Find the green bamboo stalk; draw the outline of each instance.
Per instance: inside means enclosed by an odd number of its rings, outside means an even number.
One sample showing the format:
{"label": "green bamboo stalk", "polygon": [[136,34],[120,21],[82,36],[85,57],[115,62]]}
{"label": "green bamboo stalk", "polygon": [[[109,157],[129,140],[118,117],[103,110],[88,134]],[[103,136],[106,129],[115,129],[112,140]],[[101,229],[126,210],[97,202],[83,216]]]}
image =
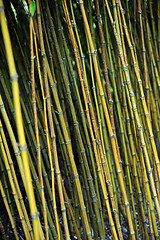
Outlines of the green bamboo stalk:
{"label": "green bamboo stalk", "polygon": [[10,190],[8,185],[5,173],[4,165],[2,161],[2,156],[0,156],[0,162],[1,176],[2,176],[1,179],[2,185],[5,191],[6,199],[8,203],[10,209],[11,215],[13,219],[13,220],[15,224],[15,218],[14,214],[15,216],[13,204],[10,194],[9,190]]}
{"label": "green bamboo stalk", "polygon": [[[19,99],[21,103],[25,136],[27,144],[27,153],[32,174],[37,206],[41,216],[37,222],[39,238],[43,238],[44,216],[48,223],[47,235],[51,239],[62,239],[67,237],[66,228],[70,235],[70,239],[75,237],[85,239],[109,238],[111,234],[114,239],[126,238],[131,239],[154,239],[159,238],[158,227],[158,220],[160,216],[159,171],[160,114],[159,107],[159,87],[160,83],[158,59],[159,49],[159,2],[143,1],[122,1],[118,0],[106,1],[79,1],[80,7],[71,0],[67,2],[40,1],[40,8],[34,7],[34,1],[28,0],[28,7],[18,0],[12,0],[4,3],[12,41],[13,52],[19,79]],[[17,210],[16,200],[10,193],[14,187],[17,196],[20,200],[18,206],[23,215],[26,232],[31,239],[32,229],[23,201],[24,197],[29,202],[26,180],[21,152],[17,144],[15,111],[11,85],[8,80],[10,77],[3,38],[0,38],[0,84],[1,94],[0,101],[2,122],[0,126],[0,135],[2,139],[0,158],[3,188],[9,186],[5,193],[8,201],[15,215]],[[34,10],[31,40],[35,55],[30,50],[29,19],[26,15]],[[9,173],[10,177],[3,172],[4,159],[7,159],[10,168]],[[42,200],[41,179],[44,180],[44,189],[45,199]],[[23,182],[19,184],[19,171]],[[14,170],[16,159],[19,167]],[[41,27],[37,23],[41,17]],[[134,237],[129,233],[134,229]],[[96,223],[98,215],[101,222]],[[37,159],[37,155],[41,164],[40,168]],[[21,192],[25,188],[23,199]],[[44,215],[43,205],[47,209]],[[12,181],[12,189],[8,184]],[[32,99],[36,104],[32,106]],[[45,57],[40,57],[45,52]],[[37,152],[37,141],[39,147]]]}
{"label": "green bamboo stalk", "polygon": [[82,1],[79,1],[81,12],[83,17],[84,23],[86,30],[89,42],[93,60],[96,76],[97,83],[98,85],[99,91],[101,98],[103,108],[105,115],[106,120],[109,133],[111,139],[112,149],[114,156],[116,166],[119,178],[121,188],[124,200],[127,213],[128,221],[130,229],[130,233],[132,237],[132,239],[135,239],[134,233],[134,229],[132,224],[131,215],[129,207],[128,199],[127,198],[123,180],[122,176],[122,172],[119,165],[119,162],[117,162],[117,153],[115,143],[114,135],[111,128],[111,125],[108,113],[108,111],[105,100],[99,73],[96,57],[94,48],[90,32],[87,19],[86,16],[83,3]]}
{"label": "green bamboo stalk", "polygon": [[159,60],[158,49],[157,44],[157,40],[155,26],[155,22],[153,14],[153,12],[151,0],[150,0],[148,1],[147,1],[149,6],[150,14],[152,29],[154,44],[154,48],[156,60],[159,71],[160,72]]}
{"label": "green bamboo stalk", "polygon": [[[35,181],[35,184],[39,198],[43,197],[42,196],[41,192],[40,183],[36,172],[32,161],[31,162],[31,157],[29,157],[31,169],[34,181]],[[50,227],[50,230],[52,234],[52,236],[54,239],[58,239],[58,235],[56,231],[55,225],[54,225],[52,217],[49,210],[48,205],[46,205],[47,213],[48,222]],[[51,198],[51,196],[50,199],[50,200],[54,201]],[[50,196],[53,194],[51,192]],[[43,165],[42,166],[43,168]],[[43,213],[43,210],[42,211]]]}
{"label": "green bamboo stalk", "polygon": [[38,128],[37,111],[36,103],[35,92],[35,88],[34,71],[34,58],[33,41],[33,24],[32,17],[30,17],[30,39],[31,57],[31,74],[32,92],[32,100],[34,115],[35,126],[35,130],[37,146],[37,153],[38,169],[40,182],[42,197],[43,212],[44,222],[45,227],[46,239],[49,239],[48,227],[46,211],[45,201],[44,188],[42,173],[41,160],[41,154],[40,145],[39,132]]}
{"label": "green bamboo stalk", "polygon": [[[159,170],[159,163],[157,151],[154,138],[153,136],[152,138],[153,134],[151,124],[147,107],[145,99],[143,90],[142,83],[139,72],[138,71],[138,65],[136,64],[135,63],[136,62],[133,51],[131,42],[130,41],[128,33],[128,31],[125,27],[125,32],[129,46],[131,51],[134,64],[135,64],[134,67],[136,75],[138,82],[139,89],[141,96],[142,103],[146,118],[147,125],[150,137],[150,139],[154,155],[157,168],[158,171],[158,175],[160,175]],[[133,106],[133,109],[137,108],[136,107],[134,98],[134,94],[131,98]],[[130,91],[131,93],[132,91],[133,93],[131,83],[130,85],[129,81],[127,85]],[[126,79],[128,77],[129,79],[128,67],[126,71],[125,70],[126,75]],[[124,24],[126,25],[125,21],[124,14],[122,14]],[[138,115],[135,115],[135,118],[138,123]],[[146,151],[145,147],[144,146],[144,151]],[[125,64],[123,62],[123,64],[125,68]],[[123,61],[123,58],[120,59]],[[120,8],[122,8],[121,6],[120,4]],[[142,146],[144,145],[143,143]],[[120,48],[119,49],[120,51]],[[136,114],[136,111],[135,112]],[[141,131],[140,132],[141,134]]]}
{"label": "green bamboo stalk", "polygon": [[[101,220],[99,214],[99,212],[97,202],[96,195],[94,188],[93,181],[89,168],[86,155],[85,152],[85,148],[82,140],[80,131],[79,126],[79,124],[77,124],[76,112],[74,110],[72,99],[71,99],[69,94],[67,94],[69,102],[70,102],[71,107],[73,114],[73,118],[75,129],[76,134],[77,132],[77,139],[79,143],[81,155],[84,162],[84,165],[86,169],[87,179],[89,179],[88,183],[90,188],[91,194],[91,196],[94,196],[92,200],[94,204],[93,203],[95,211],[98,225],[101,238],[103,239],[104,238],[104,234],[101,227]],[[65,82],[65,85],[67,93],[71,92],[69,86],[67,82]],[[82,108],[81,111],[83,111]]]}
{"label": "green bamboo stalk", "polygon": [[[98,132],[97,130],[96,138],[99,148],[101,160],[100,165],[102,165],[102,171],[104,171],[105,178],[107,183],[110,197],[114,215],[115,216],[115,220],[118,231],[119,237],[120,239],[123,238],[122,236],[120,223],[119,223],[117,207],[115,203],[112,187],[112,185],[114,182],[115,181],[111,182],[111,177],[109,173],[109,169],[108,162],[106,158],[106,154],[103,140],[102,131],[101,121],[104,122],[104,119],[103,110],[101,105],[102,105],[100,96],[97,98],[100,100],[97,100],[96,91],[95,92],[96,87],[95,86],[93,74],[92,69],[92,61],[91,54],[90,54],[90,58],[91,62],[90,62],[92,77],[93,86],[94,92],[94,96],[96,105],[96,109],[98,117],[98,122],[100,126],[100,128],[99,126],[101,138],[100,137],[98,134]],[[95,125],[95,129],[98,129],[94,115],[92,118],[92,122],[94,119]],[[112,168],[110,165],[110,170],[112,173]],[[102,154],[102,149],[103,147],[103,152]],[[100,140],[100,138],[101,139],[101,143]],[[90,53],[90,51],[88,52]],[[101,120],[102,118],[103,120]],[[104,154],[104,158],[103,156]],[[102,147],[101,146],[102,144]]]}
{"label": "green bamboo stalk", "polygon": [[[148,172],[151,172],[151,169],[150,164],[146,147],[144,140],[144,137],[142,131],[142,127],[139,121],[139,117],[137,111],[137,109],[134,96],[133,90],[130,82],[130,78],[128,70],[128,66],[125,66],[124,60],[123,59],[123,55],[121,51],[121,47],[118,45],[119,46],[119,50],[121,55],[121,60],[123,64],[124,68],[124,72],[126,75],[127,87],[129,88],[131,100],[133,107],[136,121],[137,121],[139,131],[141,139],[141,142],[143,147],[144,155],[146,160]],[[151,182],[152,190],[154,193],[156,197],[155,196],[155,201],[157,212],[159,212],[159,205],[158,203],[156,194],[155,189],[152,173],[148,175],[150,176],[149,177]],[[153,138],[153,142],[151,138],[152,148],[153,146],[155,156],[157,156],[157,149],[156,149],[154,140]],[[149,116],[147,112],[146,118],[148,127],[152,128],[151,127],[150,122],[147,116]],[[141,98],[143,103],[144,103],[143,108],[144,106],[146,110],[146,105],[145,98]],[[141,83],[142,83],[141,80],[139,82],[140,90],[143,91],[143,89]],[[151,135],[152,133],[151,137],[153,134],[151,128],[150,130],[149,129]],[[140,79],[140,75],[139,77],[138,75],[138,79]],[[159,160],[156,160],[157,164],[158,163],[157,161]],[[138,70],[137,73],[139,75]],[[131,45],[131,43],[128,44]],[[144,95],[145,94],[141,95],[144,96]],[[114,26],[113,27],[114,29]],[[158,165],[157,166],[158,168]]]}
{"label": "green bamboo stalk", "polygon": [[11,212],[9,207],[5,193],[1,182],[0,180],[0,189],[3,200],[8,214],[12,227],[14,234],[16,240],[18,240],[19,239],[16,228],[14,222],[14,220],[13,220]]}
{"label": "green bamboo stalk", "polygon": [[[46,129],[46,133],[48,149],[49,158],[51,169],[52,187],[53,201],[55,217],[57,231],[58,235],[58,239],[60,239],[60,231],[58,221],[58,216],[56,202],[55,194],[54,177],[53,161],[51,151],[51,146],[49,138],[48,127],[47,118],[47,114],[48,112],[49,121],[49,125],[51,117],[50,114],[51,113],[50,108],[50,97],[48,89],[48,83],[46,66],[45,53],[43,37],[42,31],[42,27],[40,13],[39,1],[36,1],[36,2],[38,17],[37,21],[38,21],[39,39],[40,43],[42,60],[43,71],[45,87],[45,94],[43,89],[43,92],[42,90],[44,105],[44,114]],[[69,239],[68,227],[67,230],[67,239]],[[42,85],[41,83],[41,88],[43,88]],[[53,135],[52,136],[53,138]]]}
{"label": "green bamboo stalk", "polygon": [[5,166],[7,171],[9,180],[12,190],[14,198],[14,200],[15,200],[19,215],[22,225],[26,239],[31,239],[31,237],[27,227],[26,221],[19,202],[18,197],[16,190],[15,184],[14,184],[12,175],[11,171],[7,157],[4,146],[2,141],[1,134],[0,136],[0,145],[4,161]]}
{"label": "green bamboo stalk", "polygon": [[[7,120],[3,113],[2,111],[2,113],[4,117],[5,122],[8,129],[9,135],[10,133],[10,138],[12,142],[12,143],[15,153],[19,166],[21,166],[21,160],[18,147],[17,146],[17,145],[14,135],[10,126],[8,123],[9,123],[9,122],[8,118]],[[32,171],[33,167],[31,164],[31,168],[33,176],[34,176],[33,171],[33,169]],[[52,227],[54,231],[55,228],[55,227],[53,228],[53,225],[52,223],[51,225],[52,226],[51,229]],[[22,180],[23,178],[23,172],[22,174]],[[38,177],[33,178],[36,179],[38,179]],[[55,232],[54,232],[54,236],[56,236]],[[25,186],[25,182],[23,179],[24,184]],[[34,181],[37,183],[37,180]],[[30,160],[30,164],[32,163]],[[46,181],[46,176],[45,179]],[[42,166],[43,168],[43,165]],[[47,186],[48,188],[48,185]],[[40,190],[40,187],[39,188]]]}
{"label": "green bamboo stalk", "polygon": [[146,51],[144,39],[144,35],[142,21],[142,14],[141,5],[141,1],[138,1],[138,10],[140,21],[141,36],[142,44],[143,61],[144,69],[144,77],[145,81],[146,95],[146,100],[149,113],[150,111],[150,106],[149,91],[148,76],[148,72],[146,58]]}
{"label": "green bamboo stalk", "polygon": [[157,7],[158,15],[158,48],[160,54],[160,29],[159,25],[160,21],[160,1],[158,0],[158,9]]}
{"label": "green bamboo stalk", "polygon": [[[94,139],[92,130],[91,130],[92,138],[94,149],[94,150],[97,155],[96,159],[98,167],[98,171],[99,175],[103,190],[104,196],[106,196],[106,189],[104,183],[103,185],[103,181],[104,181],[102,176],[100,164],[98,160],[98,156],[95,144],[95,139]],[[108,204],[108,199],[104,199],[106,200],[106,204],[109,215],[109,219],[110,219],[113,232],[114,235],[117,239],[117,237],[114,226],[112,216],[110,210],[110,206]],[[77,62],[77,65],[79,73],[80,80],[82,83],[82,91],[84,91],[84,86],[83,87],[84,80],[81,74],[82,74],[82,70],[80,71],[79,72],[80,68],[78,60]],[[72,43],[74,47],[74,50],[75,54],[78,53],[74,37],[73,32],[70,31],[71,39],[72,39]],[[67,8],[65,1],[64,3],[64,10],[65,8],[68,24],[70,26],[71,26]],[[88,107],[89,106],[85,105],[86,107],[86,111],[88,120],[90,124],[90,130],[91,128],[92,129],[91,125],[91,121],[89,116],[88,114],[89,112]],[[68,29],[73,31],[71,27]],[[93,120],[95,123],[95,119],[93,116]],[[76,55],[76,59],[77,61],[78,59]],[[89,101],[89,102],[91,106],[91,101]],[[86,90],[88,88],[86,87],[85,87]],[[101,157],[103,155],[102,153]]]}
{"label": "green bamboo stalk", "polygon": [[[85,118],[84,111],[82,104],[80,100],[80,95],[78,90],[78,86],[75,78],[74,71],[73,73],[71,62],[69,61],[69,57],[68,55],[67,58],[69,62],[69,65],[71,70],[71,74],[73,78],[73,83],[74,81],[75,88],[77,95],[79,106],[80,109],[79,110],[81,114],[82,118],[83,125],[87,142],[87,145],[89,150],[91,161],[92,166],[93,170],[93,173],[95,181],[95,186],[98,199],[99,203],[99,208],[102,209],[101,202],[100,203],[100,198],[98,186],[97,177],[93,155],[91,148],[91,143],[89,138],[89,134],[87,129],[86,122]],[[87,79],[86,76],[85,65],[84,58],[84,54],[83,54],[81,45],[78,33],[77,28],[75,28],[76,30],[76,35],[78,40],[80,51],[84,71],[85,79]],[[76,23],[74,15],[73,8],[71,1],[70,0],[70,4],[72,15],[74,22],[74,23],[76,27]],[[102,224],[104,225],[102,214],[102,211],[101,214]]]}
{"label": "green bamboo stalk", "polygon": [[73,209],[68,197],[65,189],[64,184],[62,186],[63,188],[64,196],[68,205],[69,210],[71,215],[72,220],[74,224],[75,229],[78,240],[80,240],[81,239],[80,234],[78,230],[78,229],[74,215]]}
{"label": "green bamboo stalk", "polygon": [[[0,18],[1,26],[3,34],[4,42],[6,47],[7,59],[9,67],[10,74],[12,81],[12,86],[14,102],[16,118],[17,131],[18,131],[20,149],[23,162],[23,166],[25,169],[25,176],[27,187],[27,192],[29,200],[32,219],[33,223],[33,227],[34,233],[36,239],[39,239],[38,220],[37,210],[36,205],[33,188],[31,181],[31,176],[28,162],[28,158],[26,149],[27,147],[25,139],[23,124],[21,112],[19,96],[18,77],[15,66],[12,50],[10,40],[7,24],[5,19],[5,15],[3,10],[0,13]],[[4,8],[3,7],[3,3],[4,2],[0,1],[0,7]]]}
{"label": "green bamboo stalk", "polygon": [[[51,73],[48,67],[48,75],[50,83],[50,84],[52,87],[52,91],[54,98],[56,102],[57,107],[59,115],[59,119],[61,123],[63,133],[66,145],[67,145],[67,149],[70,160],[71,165],[74,176],[78,176],[78,174],[74,160],[73,154],[71,146],[71,144],[66,127],[63,115],[62,116],[62,111],[58,97],[55,85]],[[87,229],[87,232],[89,231],[88,227],[89,227],[87,222],[88,222],[87,218],[86,217],[86,211],[84,207],[83,197],[82,196],[82,191],[78,192],[79,196],[79,200],[81,205],[81,208],[85,210],[82,210],[82,215],[84,218],[84,223],[88,225],[85,225]],[[75,180],[76,187],[79,189],[80,188],[80,184],[79,179],[80,178],[76,177]],[[86,233],[89,234],[88,237],[90,240],[90,234],[91,233]]]}
{"label": "green bamboo stalk", "polygon": [[33,238],[33,232],[32,228],[30,224],[29,218],[27,212],[23,199],[20,189],[16,175],[12,159],[11,158],[11,157],[8,145],[6,139],[3,129],[3,127],[1,121],[0,122],[0,133],[5,147],[7,158],[8,156],[8,162],[10,166],[13,179],[14,180],[17,193],[20,204],[25,217],[28,228],[32,238]]}

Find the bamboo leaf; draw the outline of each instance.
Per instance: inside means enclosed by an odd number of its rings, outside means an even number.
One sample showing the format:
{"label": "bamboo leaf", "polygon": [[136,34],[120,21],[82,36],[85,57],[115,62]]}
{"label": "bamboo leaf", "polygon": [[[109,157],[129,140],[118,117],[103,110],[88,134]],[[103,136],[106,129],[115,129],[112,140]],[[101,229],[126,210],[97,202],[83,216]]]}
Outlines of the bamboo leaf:
{"label": "bamboo leaf", "polygon": [[30,6],[30,12],[31,16],[34,16],[36,9],[36,5],[35,1],[31,1]]}

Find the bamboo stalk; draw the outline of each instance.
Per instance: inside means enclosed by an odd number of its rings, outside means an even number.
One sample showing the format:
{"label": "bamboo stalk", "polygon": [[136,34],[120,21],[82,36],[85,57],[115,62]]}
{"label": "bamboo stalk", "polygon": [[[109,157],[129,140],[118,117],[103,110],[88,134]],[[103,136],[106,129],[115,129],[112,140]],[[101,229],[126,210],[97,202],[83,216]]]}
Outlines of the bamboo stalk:
{"label": "bamboo stalk", "polygon": [[[116,239],[159,239],[158,222],[160,218],[159,167],[160,118],[159,87],[160,83],[159,72],[159,1],[122,1],[118,0],[106,1],[78,1],[77,5],[74,1],[29,1],[27,6],[24,1],[15,0],[4,2],[4,8],[0,6],[0,18],[1,26],[5,9],[13,51],[12,57],[7,57],[6,50],[11,52],[3,37],[6,28],[2,27],[0,42],[0,110],[1,114],[0,131],[0,155],[1,181],[4,191],[12,216],[11,224],[17,224],[17,237],[35,238],[35,231],[39,239],[44,239],[43,230],[47,239],[70,239],[74,238],[83,239],[103,239],[112,237]],[[28,188],[24,164],[24,154],[28,158],[32,176],[28,178],[34,189],[36,210],[41,215],[30,224],[31,208],[31,201],[28,196]],[[22,114],[19,119],[24,130],[27,149],[20,151],[17,141],[24,140],[24,136],[17,126],[17,115],[15,115],[15,106],[21,106]],[[11,91],[17,89],[17,78],[11,83],[7,80],[16,72],[18,73],[19,87],[19,92]],[[4,230],[8,237],[9,225],[4,224]],[[8,62],[16,66],[16,70],[9,68]],[[15,94],[17,100],[17,92],[19,96],[19,103],[15,105]],[[5,222],[5,216],[1,215],[0,219]]]}
{"label": "bamboo stalk", "polygon": [[125,204],[127,215],[130,231],[130,233],[132,237],[132,239],[135,239],[134,233],[134,229],[132,223],[131,215],[128,202],[124,184],[122,176],[122,172],[120,169],[119,162],[117,162],[117,153],[115,143],[114,135],[112,132],[111,125],[110,121],[106,104],[104,97],[104,93],[103,91],[101,82],[98,68],[97,63],[95,51],[92,40],[89,28],[88,23],[85,12],[83,2],[81,1],[79,1],[79,3],[85,26],[89,42],[93,60],[96,76],[96,78],[99,90],[103,108],[106,120],[109,133],[111,139],[112,149],[114,156],[116,166],[118,174],[120,184]]}
{"label": "bamboo stalk", "polygon": [[48,227],[46,211],[45,201],[44,188],[42,173],[41,162],[41,156],[40,143],[39,134],[38,125],[36,105],[35,90],[34,70],[34,58],[33,41],[33,22],[31,16],[30,19],[30,39],[31,57],[31,73],[32,91],[32,101],[34,114],[35,130],[36,135],[37,149],[37,155],[38,167],[40,183],[42,195],[42,202],[44,214],[43,213],[44,218],[44,222],[46,235],[46,239],[49,239]]}
{"label": "bamboo stalk", "polygon": [[12,227],[15,237],[16,240],[18,240],[19,239],[17,233],[13,218],[12,219],[12,215],[9,207],[5,193],[1,182],[0,180],[0,189],[2,196],[6,209],[9,216],[9,217]]}
{"label": "bamboo stalk", "polygon": [[[19,143],[21,154],[22,157],[25,176],[27,187],[27,192],[29,200],[32,219],[33,225],[33,229],[35,237],[35,239],[39,239],[38,220],[38,214],[37,210],[36,205],[33,188],[31,180],[31,176],[29,166],[28,160],[27,151],[26,152],[27,147],[25,139],[23,124],[21,112],[19,96],[18,77],[15,66],[12,50],[10,40],[7,24],[5,19],[5,15],[3,11],[1,11],[0,14],[0,19],[3,36],[6,48],[7,58],[10,74],[10,76],[12,80],[12,87],[14,102],[16,118],[16,122],[19,139]],[[4,2],[0,1],[0,7],[3,8],[3,3]]]}

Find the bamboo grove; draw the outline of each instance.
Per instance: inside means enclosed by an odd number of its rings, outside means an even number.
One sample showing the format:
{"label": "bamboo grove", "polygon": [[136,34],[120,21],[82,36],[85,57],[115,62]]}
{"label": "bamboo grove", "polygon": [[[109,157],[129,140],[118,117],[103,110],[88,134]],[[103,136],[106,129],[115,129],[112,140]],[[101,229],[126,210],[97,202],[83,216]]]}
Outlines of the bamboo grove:
{"label": "bamboo grove", "polygon": [[128,239],[133,240],[138,239],[153,240],[160,239],[160,133],[160,0],[155,1],[147,0],[100,0],[79,0],[75,1],[69,0],[0,0],[0,197],[0,233],[1,239],[67,239],[89,240],[94,239]]}

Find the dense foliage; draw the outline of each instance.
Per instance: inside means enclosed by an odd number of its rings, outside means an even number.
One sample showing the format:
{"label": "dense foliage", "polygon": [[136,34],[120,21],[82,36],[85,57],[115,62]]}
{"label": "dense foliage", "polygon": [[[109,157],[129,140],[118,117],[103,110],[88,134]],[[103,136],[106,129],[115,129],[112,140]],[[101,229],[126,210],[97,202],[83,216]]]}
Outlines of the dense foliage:
{"label": "dense foliage", "polygon": [[127,1],[115,0],[110,1],[104,0],[79,0],[75,1],[35,0],[0,0],[0,186],[1,198],[0,227],[1,239],[20,239],[126,239],[159,239],[160,205],[160,93],[160,1],[142,0]]}

